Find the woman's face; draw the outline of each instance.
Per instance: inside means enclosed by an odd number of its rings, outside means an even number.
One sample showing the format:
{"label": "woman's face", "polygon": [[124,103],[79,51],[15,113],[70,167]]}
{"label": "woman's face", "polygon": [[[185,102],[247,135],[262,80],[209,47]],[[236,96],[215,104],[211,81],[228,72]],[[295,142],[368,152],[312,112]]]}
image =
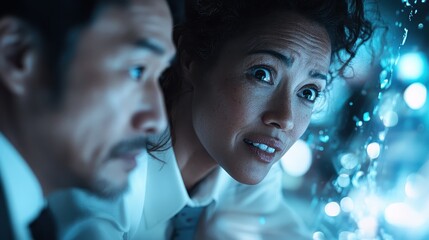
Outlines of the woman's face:
{"label": "woman's face", "polygon": [[249,24],[245,27],[246,31],[239,37],[225,43],[219,53],[218,57],[210,67],[195,64],[191,76],[194,87],[192,109],[193,126],[197,136],[208,154],[237,181],[248,184],[256,184],[264,178],[270,169],[304,132],[308,126],[318,94],[325,89],[331,54],[330,39],[324,28],[296,14],[290,13],[283,13],[269,16]]}

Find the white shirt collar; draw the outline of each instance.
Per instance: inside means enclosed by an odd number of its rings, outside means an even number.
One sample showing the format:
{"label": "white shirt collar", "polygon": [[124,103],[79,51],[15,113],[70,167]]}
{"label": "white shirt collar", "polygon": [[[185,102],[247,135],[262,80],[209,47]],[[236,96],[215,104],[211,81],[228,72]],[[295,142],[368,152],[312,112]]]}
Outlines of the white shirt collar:
{"label": "white shirt collar", "polygon": [[27,163],[7,139],[0,132],[0,170],[7,203],[9,207],[12,223],[17,239],[31,239],[28,226],[38,215],[45,204],[45,200],[43,194],[42,189],[36,177]]}
{"label": "white shirt collar", "polygon": [[173,148],[169,148],[168,150],[151,153],[157,157],[149,156],[148,165],[145,203],[143,213],[143,217],[146,224],[146,228],[151,228],[157,224],[168,220],[180,211],[186,205],[193,207],[209,205],[212,201],[218,201],[221,190],[222,183],[225,179],[224,175],[227,174],[220,168],[215,170],[199,184],[191,198],[188,194],[181,175],[174,153]]}

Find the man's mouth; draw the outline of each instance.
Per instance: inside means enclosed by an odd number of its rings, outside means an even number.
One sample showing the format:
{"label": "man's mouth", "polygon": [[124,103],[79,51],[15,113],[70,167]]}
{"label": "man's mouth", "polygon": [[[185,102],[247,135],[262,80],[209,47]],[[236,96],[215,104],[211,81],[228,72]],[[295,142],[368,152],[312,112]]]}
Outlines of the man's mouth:
{"label": "man's mouth", "polygon": [[133,158],[137,155],[142,151],[146,149],[146,138],[141,137],[137,137],[137,138],[132,139],[120,142],[120,143],[113,147],[111,151],[110,156],[114,157],[123,158]]}

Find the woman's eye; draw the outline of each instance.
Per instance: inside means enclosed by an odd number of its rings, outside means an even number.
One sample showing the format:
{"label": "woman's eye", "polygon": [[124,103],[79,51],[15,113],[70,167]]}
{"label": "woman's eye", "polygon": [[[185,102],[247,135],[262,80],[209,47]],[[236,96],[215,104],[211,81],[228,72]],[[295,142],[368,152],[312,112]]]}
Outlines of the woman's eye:
{"label": "woman's eye", "polygon": [[143,75],[145,68],[142,66],[134,66],[129,69],[129,74],[132,79],[136,81],[140,81]]}
{"label": "woman's eye", "polygon": [[252,69],[251,68],[250,74],[252,77],[257,79],[257,80],[272,84],[272,75],[270,70],[266,68],[262,67],[256,67]]}
{"label": "woman's eye", "polygon": [[308,101],[312,103],[314,103],[317,99],[320,93],[320,91],[318,89],[314,88],[306,88],[302,90],[298,93],[298,96],[303,98]]}

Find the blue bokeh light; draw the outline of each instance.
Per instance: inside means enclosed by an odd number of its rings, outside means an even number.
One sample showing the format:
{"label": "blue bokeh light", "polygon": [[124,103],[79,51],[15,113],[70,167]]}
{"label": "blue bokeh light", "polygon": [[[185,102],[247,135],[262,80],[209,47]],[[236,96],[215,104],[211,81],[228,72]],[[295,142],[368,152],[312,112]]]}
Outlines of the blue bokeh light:
{"label": "blue bokeh light", "polygon": [[423,54],[414,52],[415,53],[407,53],[400,57],[397,66],[398,78],[404,81],[413,81],[419,79],[424,76],[425,71],[427,67],[426,59],[425,58]]}

